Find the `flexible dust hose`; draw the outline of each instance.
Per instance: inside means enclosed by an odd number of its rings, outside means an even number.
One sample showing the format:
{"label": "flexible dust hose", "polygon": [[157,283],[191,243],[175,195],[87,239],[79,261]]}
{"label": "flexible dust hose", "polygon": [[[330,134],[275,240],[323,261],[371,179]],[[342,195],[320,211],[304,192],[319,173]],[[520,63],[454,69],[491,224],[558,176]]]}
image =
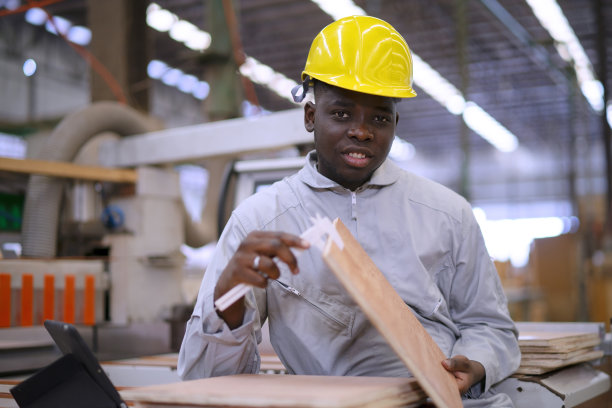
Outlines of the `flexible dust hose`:
{"label": "flexible dust hose", "polygon": [[[38,158],[45,160],[71,162],[85,143],[95,136],[103,132],[112,132],[122,136],[146,133],[156,129],[149,118],[133,109],[124,105],[114,102],[97,102],[85,108],[70,114],[61,121],[48,138]],[[25,204],[22,229],[22,253],[24,257],[45,258],[50,258],[56,255],[59,218],[62,193],[64,182],[60,179],[43,176],[32,175],[28,183]]]}

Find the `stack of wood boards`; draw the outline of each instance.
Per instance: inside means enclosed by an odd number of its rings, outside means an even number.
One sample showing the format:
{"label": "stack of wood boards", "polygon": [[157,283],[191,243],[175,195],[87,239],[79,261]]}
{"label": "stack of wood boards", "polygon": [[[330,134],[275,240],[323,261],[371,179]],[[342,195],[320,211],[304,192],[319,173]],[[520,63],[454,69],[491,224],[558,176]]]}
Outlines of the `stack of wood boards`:
{"label": "stack of wood boards", "polygon": [[189,407],[266,407],[335,408],[352,407],[377,408],[418,406],[426,402],[426,397],[414,378],[352,377],[340,377],[285,375],[233,375],[122,390],[121,395],[124,400],[142,408],[163,406],[168,408]]}
{"label": "stack of wood boards", "polygon": [[604,351],[594,349],[601,341],[599,333],[556,332],[534,331],[521,331],[519,335],[519,344],[522,354],[521,365],[515,374],[542,374],[563,367],[574,364],[594,360],[603,357]]}

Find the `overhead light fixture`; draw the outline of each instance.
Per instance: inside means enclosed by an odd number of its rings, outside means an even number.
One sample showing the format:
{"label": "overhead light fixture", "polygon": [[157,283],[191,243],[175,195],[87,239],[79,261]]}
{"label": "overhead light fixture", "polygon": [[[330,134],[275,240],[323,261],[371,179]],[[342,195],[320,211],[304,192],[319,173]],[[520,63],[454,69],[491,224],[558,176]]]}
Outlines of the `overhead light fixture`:
{"label": "overhead light fixture", "polygon": [[458,89],[443,77],[428,64],[422,60],[419,56],[412,53],[414,77],[414,82],[418,87],[422,89],[435,100],[443,106],[451,113],[455,115],[461,115],[464,111],[466,102],[461,93]]}
{"label": "overhead light fixture", "polygon": [[150,78],[160,80],[165,84],[169,86],[175,87],[184,93],[193,95],[196,99],[203,100],[208,96],[210,88],[207,82],[198,80],[195,76],[189,74],[185,74],[182,70],[168,66],[165,62],[158,60],[151,60],[147,67],[147,73]]}
{"label": "overhead light fixture", "polygon": [[603,92],[603,86],[596,76],[589,58],[556,0],[526,0],[539,22],[548,32],[555,41],[555,46],[560,56],[566,61],[572,65],[576,73],[577,78],[581,91],[588,102],[593,109],[598,112],[602,111],[604,107]]}
{"label": "overhead light fixture", "polygon": [[282,74],[275,71],[270,67],[260,62],[252,57],[247,57],[244,64],[239,67],[240,73],[254,82],[265,86],[280,96],[293,102],[291,95],[291,89],[297,85],[297,82],[293,81]]}
{"label": "overhead light fixture", "polygon": [[189,21],[180,19],[179,17],[155,3],[151,3],[147,8],[146,14],[146,21],[149,26],[160,32],[169,32],[170,37],[176,41],[182,43],[189,48],[195,51],[202,51],[208,48],[211,43],[211,38],[210,34],[200,29]]}
{"label": "overhead light fixture", "polygon": [[34,59],[29,58],[25,61],[22,68],[23,72],[25,76],[30,77],[35,74],[35,73],[37,69],[37,64]]}
{"label": "overhead light fixture", "polygon": [[67,36],[68,40],[80,45],[85,46],[91,42],[92,36],[91,30],[86,27],[80,26],[72,26],[69,30]]}
{"label": "overhead light fixture", "polygon": [[161,61],[157,60],[151,60],[148,65],[147,68],[147,72],[149,77],[155,79],[159,79],[163,76],[165,72],[169,70],[167,64]]}
{"label": "overhead light fixture", "polygon": [[366,12],[360,7],[354,4],[353,0],[310,0],[319,6],[323,11],[329,15],[335,20],[348,16],[355,15],[366,15]]}
{"label": "overhead light fixture", "polygon": [[34,7],[26,11],[25,16],[25,20],[30,24],[39,26],[44,24],[47,20],[47,15],[43,9]]}
{"label": "overhead light fixture", "polygon": [[47,31],[55,35],[58,35],[57,30],[69,41],[82,46],[86,46],[91,42],[92,34],[89,28],[82,26],[74,25],[67,19],[57,16],[53,17],[53,23],[50,21],[46,12],[40,8],[33,7],[29,9],[25,14],[25,21],[31,24],[39,26],[44,25]]}
{"label": "overhead light fixture", "polygon": [[389,157],[393,160],[397,162],[404,162],[408,161],[414,157],[416,152],[414,145],[400,138],[396,135],[393,140],[391,148],[389,153]]}
{"label": "overhead light fixture", "polygon": [[165,84],[169,86],[173,86],[177,85],[180,79],[184,74],[180,69],[174,68],[169,70],[161,77],[161,81]]}
{"label": "overhead light fixture", "polygon": [[193,75],[185,74],[179,80],[177,84],[177,88],[181,91],[185,93],[192,93],[195,87],[198,83],[198,79],[194,76]]}
{"label": "overhead light fixture", "polygon": [[462,115],[467,126],[502,152],[513,152],[518,146],[518,140],[513,134],[474,102],[467,102]]}
{"label": "overhead light fixture", "polygon": [[148,7],[146,13],[146,21],[149,26],[156,30],[160,32],[165,32],[169,31],[172,27],[174,23],[178,21],[178,18],[174,14],[167,10],[163,9],[158,5],[152,2]]}
{"label": "overhead light fixture", "polygon": [[58,29],[62,36],[67,35],[68,31],[72,25],[72,23],[64,18],[57,16],[52,17],[53,21],[49,20],[45,21],[45,29],[49,32],[56,35],[58,34]]}
{"label": "overhead light fixture", "polygon": [[194,97],[198,99],[203,100],[207,97],[210,91],[210,87],[208,83],[205,81],[199,81],[197,85],[194,88],[192,93]]}

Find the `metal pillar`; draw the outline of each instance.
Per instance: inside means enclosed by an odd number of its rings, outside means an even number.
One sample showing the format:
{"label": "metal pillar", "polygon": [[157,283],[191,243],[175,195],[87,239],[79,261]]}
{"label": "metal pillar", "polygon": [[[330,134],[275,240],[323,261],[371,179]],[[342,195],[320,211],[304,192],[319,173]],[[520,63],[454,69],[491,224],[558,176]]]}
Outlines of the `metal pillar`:
{"label": "metal pillar", "polygon": [[226,18],[222,0],[213,0],[208,2],[207,17],[207,27],[210,27],[210,33],[212,37],[211,45],[203,57],[205,65],[205,79],[210,85],[210,92],[204,103],[204,108],[207,116],[212,121],[241,117],[241,106],[242,94],[237,73],[238,67],[233,55],[231,35]]}
{"label": "metal pillar", "polygon": [[[149,61],[149,48],[147,39],[146,12],[148,2],[144,0],[108,0],[104,1],[88,0],[88,24],[92,31],[91,51],[113,77],[126,95],[127,102],[130,106],[147,113],[149,109],[149,80],[147,74],[147,65]],[[92,70],[90,85],[92,102],[116,99],[106,80]]]}
{"label": "metal pillar", "polygon": [[[601,123],[602,137],[604,144],[604,151],[606,167],[606,186],[607,190],[606,194],[605,217],[605,236],[608,246],[612,247],[612,157],[611,128],[607,122],[606,111],[606,105],[601,116]],[[606,26],[604,19],[604,0],[594,0],[594,12],[597,22],[597,46],[599,66],[599,77],[604,89],[603,96],[604,104],[608,103],[609,94],[607,69]]]}
{"label": "metal pillar", "polygon": [[[469,68],[467,58],[467,40],[468,40],[466,11],[468,0],[460,0],[455,3],[455,13],[457,34],[458,65],[460,70],[461,80],[460,91],[465,98],[467,94],[469,85]],[[459,191],[461,195],[468,200],[470,199],[470,179],[469,175],[470,167],[470,132],[465,121],[460,120],[460,140],[462,156],[461,160],[460,179]]]}

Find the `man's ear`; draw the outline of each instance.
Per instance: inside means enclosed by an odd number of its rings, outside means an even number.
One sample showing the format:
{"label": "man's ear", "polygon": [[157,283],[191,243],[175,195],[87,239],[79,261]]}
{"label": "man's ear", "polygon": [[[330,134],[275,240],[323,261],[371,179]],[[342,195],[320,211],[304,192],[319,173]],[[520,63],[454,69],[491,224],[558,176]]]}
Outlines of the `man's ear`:
{"label": "man's ear", "polygon": [[315,116],[316,107],[314,103],[310,101],[308,101],[304,106],[304,123],[305,129],[309,132],[313,132],[314,130]]}
{"label": "man's ear", "polygon": [[396,120],[395,124],[397,127],[399,120],[399,112],[396,112]]}

